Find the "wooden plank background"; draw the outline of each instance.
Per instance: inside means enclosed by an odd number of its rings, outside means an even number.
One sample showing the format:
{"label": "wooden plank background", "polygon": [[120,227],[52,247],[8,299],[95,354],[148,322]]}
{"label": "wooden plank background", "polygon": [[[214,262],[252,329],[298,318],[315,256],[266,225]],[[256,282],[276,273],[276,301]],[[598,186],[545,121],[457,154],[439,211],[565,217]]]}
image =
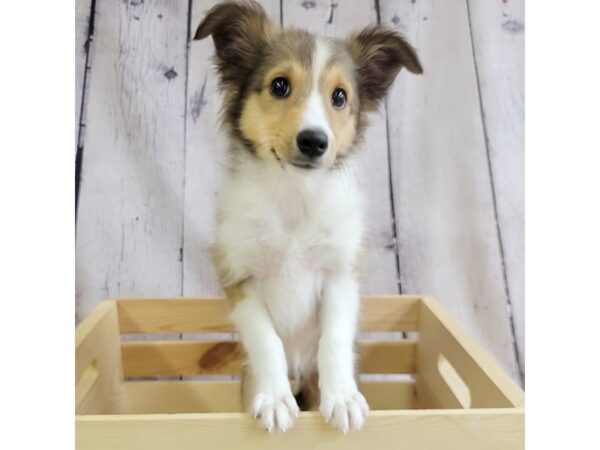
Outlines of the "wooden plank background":
{"label": "wooden plank background", "polygon": [[[419,293],[436,296],[517,381],[524,382],[524,345],[523,64],[524,23],[523,0],[495,0],[487,2],[468,0],[407,0],[337,1],[270,0],[261,2],[272,19],[284,26],[300,26],[326,36],[341,36],[374,22],[404,33],[417,49],[426,72],[421,77],[401,72],[386,103],[372,117],[361,157],[363,185],[369,196],[369,258],[362,285],[364,294]],[[103,297],[219,295],[219,290],[208,252],[214,234],[213,207],[223,165],[223,136],[218,132],[217,117],[221,102],[211,61],[214,46],[210,40],[190,42],[190,35],[215,0],[78,0],[76,8],[77,122],[82,124],[76,140],[80,164],[76,246],[76,320],[81,320]]]}

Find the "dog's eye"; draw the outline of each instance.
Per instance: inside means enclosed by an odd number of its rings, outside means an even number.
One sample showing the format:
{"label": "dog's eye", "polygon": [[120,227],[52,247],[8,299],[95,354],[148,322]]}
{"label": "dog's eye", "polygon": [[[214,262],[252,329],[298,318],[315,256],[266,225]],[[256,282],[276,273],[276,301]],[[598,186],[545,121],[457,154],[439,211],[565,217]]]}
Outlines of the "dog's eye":
{"label": "dog's eye", "polygon": [[346,93],[343,89],[339,88],[337,88],[333,91],[332,96],[332,105],[336,108],[340,109],[344,107],[346,104],[347,100]]}
{"label": "dog's eye", "polygon": [[282,98],[288,96],[290,91],[290,87],[289,83],[287,79],[282,77],[276,77],[271,83],[270,89],[273,96]]}

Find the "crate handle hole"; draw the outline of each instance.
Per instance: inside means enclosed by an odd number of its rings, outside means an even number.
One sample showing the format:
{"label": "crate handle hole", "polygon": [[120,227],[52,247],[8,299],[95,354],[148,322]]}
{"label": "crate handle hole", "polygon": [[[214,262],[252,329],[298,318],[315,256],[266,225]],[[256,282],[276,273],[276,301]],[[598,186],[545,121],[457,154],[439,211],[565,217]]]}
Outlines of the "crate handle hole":
{"label": "crate handle hole", "polygon": [[81,375],[79,380],[76,385],[76,406],[77,408],[85,398],[97,381],[99,376],[98,363],[97,359],[93,359],[89,366],[85,368]]}
{"label": "crate handle hole", "polygon": [[464,409],[469,409],[471,406],[471,397],[469,388],[453,366],[444,355],[439,354],[437,364],[439,373],[459,402]]}

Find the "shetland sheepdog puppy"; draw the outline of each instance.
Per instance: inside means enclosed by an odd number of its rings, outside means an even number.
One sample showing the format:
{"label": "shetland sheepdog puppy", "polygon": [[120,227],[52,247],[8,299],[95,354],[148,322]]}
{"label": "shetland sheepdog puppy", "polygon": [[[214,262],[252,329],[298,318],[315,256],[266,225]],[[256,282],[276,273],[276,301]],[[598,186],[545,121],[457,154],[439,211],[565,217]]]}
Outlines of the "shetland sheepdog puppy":
{"label": "shetland sheepdog puppy", "polygon": [[258,2],[223,2],[210,9],[197,29],[195,40],[212,36],[216,51],[215,59],[224,98],[222,124],[229,138],[229,167],[219,194],[214,259],[220,282],[231,306],[231,319],[239,333],[246,357],[241,383],[244,408],[253,414],[267,430],[288,430],[301,409],[318,409],[327,422],[344,432],[361,428],[370,407],[357,387],[354,346],[360,305],[358,275],[363,243],[362,197],[356,179],[353,155],[364,134],[368,113],[376,110],[402,66],[416,74],[423,72],[415,51],[400,35],[373,25],[344,39],[318,37],[300,29],[281,29],[270,21]]}

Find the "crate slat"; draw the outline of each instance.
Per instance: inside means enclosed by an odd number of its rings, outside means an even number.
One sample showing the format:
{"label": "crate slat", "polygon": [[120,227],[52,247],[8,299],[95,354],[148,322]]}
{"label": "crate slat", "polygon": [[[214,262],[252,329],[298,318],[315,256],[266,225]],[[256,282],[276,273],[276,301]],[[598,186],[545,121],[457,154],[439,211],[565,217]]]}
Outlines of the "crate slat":
{"label": "crate slat", "polygon": [[[151,333],[204,333],[227,332],[233,331],[233,327],[227,317],[228,313],[227,301],[222,298],[208,297],[209,298],[170,299],[166,298],[156,299],[121,299],[117,300],[119,315],[120,334]],[[363,311],[361,315],[360,327],[361,331],[416,331],[418,327],[419,297],[413,296],[369,296],[363,298]]]}
{"label": "crate slat", "polygon": [[[242,411],[239,381],[138,381],[124,383],[124,406],[122,412],[128,414],[195,413],[238,412]],[[398,409],[409,409],[413,407],[414,395],[414,383],[410,381],[364,381],[359,384],[361,390],[369,402],[371,409],[383,410]]]}
{"label": "crate slat", "polygon": [[196,450],[201,447],[227,449],[300,450],[315,448],[323,450],[363,450],[370,447],[379,450],[464,450],[468,449],[487,450],[522,450],[524,446],[523,410],[489,409],[485,410],[421,411],[372,411],[367,419],[364,428],[358,432],[344,435],[325,422],[318,412],[304,412],[296,419],[294,428],[284,434],[268,433],[257,426],[256,419],[245,413],[127,415],[77,417],[76,422],[76,449],[81,450],[100,450],[122,448],[129,450],[162,450],[176,447],[180,450]]}
{"label": "crate slat", "polygon": [[[122,348],[124,377],[145,376],[192,375],[213,374],[238,374],[243,360],[243,351],[239,342],[235,341],[154,341],[122,342]],[[416,340],[380,340],[378,341],[359,341],[358,345],[360,366],[360,372],[367,374],[398,374],[415,372],[416,346]]]}
{"label": "crate slat", "polygon": [[202,299],[130,299],[117,301],[119,313],[119,326],[121,334],[146,333],[196,333],[229,332],[233,331],[232,325],[227,318],[227,303],[220,298],[207,297]]}

